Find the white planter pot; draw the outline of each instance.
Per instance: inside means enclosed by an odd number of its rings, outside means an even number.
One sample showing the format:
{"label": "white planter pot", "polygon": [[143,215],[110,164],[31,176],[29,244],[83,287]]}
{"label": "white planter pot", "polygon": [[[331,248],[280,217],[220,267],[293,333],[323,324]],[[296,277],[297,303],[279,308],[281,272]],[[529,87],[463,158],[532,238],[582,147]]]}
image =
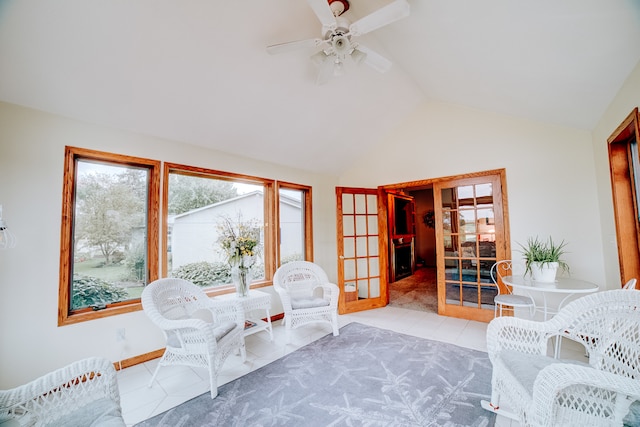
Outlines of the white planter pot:
{"label": "white planter pot", "polygon": [[557,272],[559,265],[557,262],[541,263],[531,263],[531,271],[533,280],[539,282],[550,283],[555,282]]}

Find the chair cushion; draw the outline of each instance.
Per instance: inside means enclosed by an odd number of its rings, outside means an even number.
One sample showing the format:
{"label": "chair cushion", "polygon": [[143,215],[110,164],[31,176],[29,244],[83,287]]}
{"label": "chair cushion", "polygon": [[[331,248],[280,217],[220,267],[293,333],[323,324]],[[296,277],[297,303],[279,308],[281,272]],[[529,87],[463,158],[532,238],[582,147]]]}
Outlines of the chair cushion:
{"label": "chair cushion", "polygon": [[635,427],[640,426],[640,401],[634,401],[631,405],[630,409],[628,413],[623,420],[624,427]]}
{"label": "chair cushion", "polygon": [[308,298],[291,298],[291,304],[293,309],[303,309],[321,307],[330,305],[329,301],[319,297],[310,297]]}
{"label": "chair cushion", "polygon": [[544,368],[552,364],[560,363],[561,364],[574,364],[584,366],[590,366],[586,363],[574,360],[558,359],[546,356],[527,354],[512,350],[505,350],[500,353],[500,357],[507,368],[512,374],[528,392],[531,397],[534,383],[539,372]]}
{"label": "chair cushion", "polygon": [[74,411],[50,423],[43,424],[44,427],[127,427],[122,417],[120,406],[112,400],[107,398],[101,398]]}
{"label": "chair cushion", "polygon": [[217,342],[221,340],[222,338],[228,334],[236,327],[237,327],[237,323],[232,321],[228,321],[224,323],[223,323],[215,328],[214,331],[214,335]]}
{"label": "chair cushion", "polygon": [[510,294],[502,294],[495,296],[494,301],[495,303],[504,305],[513,306],[529,306],[533,305],[533,301],[530,297],[526,296]]}

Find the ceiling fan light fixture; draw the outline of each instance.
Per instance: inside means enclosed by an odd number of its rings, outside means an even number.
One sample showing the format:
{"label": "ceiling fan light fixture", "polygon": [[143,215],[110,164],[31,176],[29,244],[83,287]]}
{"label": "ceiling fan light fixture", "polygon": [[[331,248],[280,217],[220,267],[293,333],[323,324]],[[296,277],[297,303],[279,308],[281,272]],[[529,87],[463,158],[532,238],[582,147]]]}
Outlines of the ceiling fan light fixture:
{"label": "ceiling fan light fixture", "polygon": [[317,66],[321,66],[328,59],[328,55],[323,50],[320,51],[312,55],[311,56],[310,58],[313,64]]}
{"label": "ceiling fan light fixture", "polygon": [[352,49],[351,44],[348,37],[343,35],[340,35],[333,37],[331,43],[336,55],[341,56],[348,55]]}
{"label": "ceiling fan light fixture", "polygon": [[352,51],[351,56],[352,60],[357,64],[359,65],[360,64],[366,59],[367,55],[367,54],[361,51],[356,48]]}

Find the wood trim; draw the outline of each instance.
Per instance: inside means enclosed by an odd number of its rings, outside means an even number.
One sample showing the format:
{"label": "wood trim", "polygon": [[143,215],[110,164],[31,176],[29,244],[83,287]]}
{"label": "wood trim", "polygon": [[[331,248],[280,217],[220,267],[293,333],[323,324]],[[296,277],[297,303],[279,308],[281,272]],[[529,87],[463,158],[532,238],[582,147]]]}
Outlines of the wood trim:
{"label": "wood trim", "polygon": [[640,277],[640,225],[638,221],[638,202],[636,198],[635,183],[633,177],[633,160],[630,145],[634,141],[640,145],[640,135],[639,128],[640,116],[637,106],[615,130],[607,140],[615,225],[620,272],[621,284],[626,283],[629,279]]}
{"label": "wood trim", "polygon": [[73,272],[71,263],[73,234],[73,223],[75,203],[76,177],[75,163],[77,159],[147,168],[149,172],[147,226],[148,230],[147,243],[147,277],[149,281],[156,280],[158,273],[158,218],[160,178],[159,172],[161,161],[74,147],[66,146],[64,160],[61,226],[58,313],[58,326],[66,325],[109,316],[141,310],[140,299],[111,304],[102,310],[94,311],[90,308],[69,312],[71,296],[70,289]]}

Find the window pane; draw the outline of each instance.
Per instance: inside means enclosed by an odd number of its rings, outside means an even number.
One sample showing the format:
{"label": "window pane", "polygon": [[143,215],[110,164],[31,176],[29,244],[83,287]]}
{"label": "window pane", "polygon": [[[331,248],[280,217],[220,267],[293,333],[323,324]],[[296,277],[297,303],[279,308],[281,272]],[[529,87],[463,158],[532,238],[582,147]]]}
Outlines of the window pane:
{"label": "window pane", "polygon": [[280,239],[279,246],[281,264],[292,261],[305,259],[305,247],[304,243],[305,234],[304,219],[305,215],[304,208],[304,192],[300,190],[296,190],[279,188],[279,202]]}
{"label": "window pane", "polygon": [[230,267],[228,254],[225,250],[232,241],[238,249],[245,239],[250,239],[252,247],[257,242],[255,259],[251,268],[251,275],[254,280],[264,279],[264,265],[262,247],[264,240],[262,225],[264,221],[264,185],[241,183],[205,175],[194,176],[171,172],[169,176],[168,199],[168,225],[167,276],[183,278],[203,287],[221,286],[231,283]]}
{"label": "window pane", "polygon": [[91,306],[101,307],[116,302],[139,298],[143,287],[147,282],[147,238],[148,230],[147,217],[149,172],[147,168],[114,164],[98,163],[77,158],[75,168],[76,172],[75,203],[72,254],[73,275],[70,308],[74,310]]}

